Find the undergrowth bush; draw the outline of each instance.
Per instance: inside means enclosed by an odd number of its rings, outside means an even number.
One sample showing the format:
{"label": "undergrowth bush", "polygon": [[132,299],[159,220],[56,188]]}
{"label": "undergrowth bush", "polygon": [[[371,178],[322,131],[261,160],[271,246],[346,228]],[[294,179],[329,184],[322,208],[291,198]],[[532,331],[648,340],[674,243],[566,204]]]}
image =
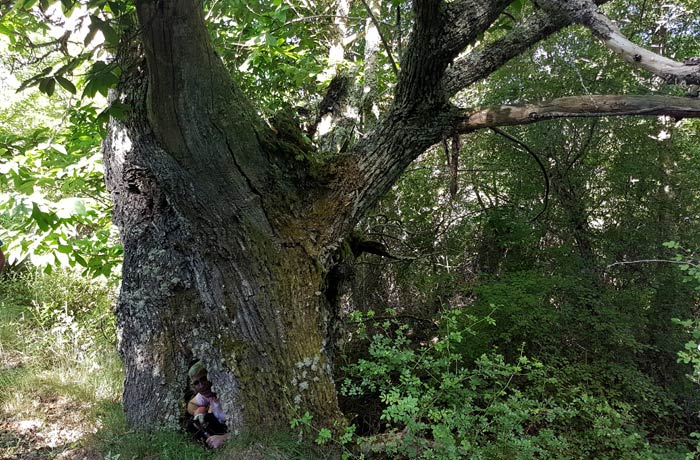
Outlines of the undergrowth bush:
{"label": "undergrowth bush", "polygon": [[381,427],[371,444],[389,458],[457,460],[462,459],[578,459],[615,460],[683,458],[684,450],[663,449],[651,445],[631,405],[621,399],[611,398],[587,386],[585,381],[573,382],[567,381],[565,372],[524,355],[521,348],[515,359],[509,360],[495,350],[469,361],[456,351],[464,338],[474,334],[473,324],[483,321],[458,311],[449,311],[438,317],[439,331],[432,340],[415,343],[410,327],[387,319],[368,327],[371,317],[357,313],[354,319],[359,326],[355,336],[369,341],[368,356],[346,366],[341,392],[345,397],[362,399],[374,394],[381,402]]}

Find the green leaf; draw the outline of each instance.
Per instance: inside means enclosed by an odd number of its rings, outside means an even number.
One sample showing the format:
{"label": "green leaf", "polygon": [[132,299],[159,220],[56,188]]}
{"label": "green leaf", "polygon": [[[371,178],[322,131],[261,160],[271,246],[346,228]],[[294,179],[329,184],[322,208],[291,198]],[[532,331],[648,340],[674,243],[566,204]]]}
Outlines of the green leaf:
{"label": "green leaf", "polygon": [[34,187],[36,183],[35,179],[25,180],[25,181],[17,179],[14,184],[16,189],[20,192],[26,195],[31,195],[34,191]]}
{"label": "green leaf", "polygon": [[87,82],[84,89],[84,95],[91,98],[93,98],[98,91],[106,97],[109,89],[115,87],[119,81],[119,77],[114,72],[114,67],[109,65],[103,61],[96,61],[88,73]]}
{"label": "green leaf", "polygon": [[[94,15],[90,16],[91,21],[90,32],[92,36],[90,39],[94,38],[94,32],[98,29],[103,35],[106,43],[112,46],[116,46],[118,44],[119,38],[118,34],[115,30],[109,23]],[[87,42],[87,36],[86,39]]]}
{"label": "green leaf", "polygon": [[72,0],[61,0],[62,8],[64,14],[65,14],[69,13],[72,8],[73,8],[74,4]]}
{"label": "green leaf", "polygon": [[69,245],[65,245],[59,244],[58,248],[57,246],[57,251],[64,254],[69,254],[73,252],[73,247]]}
{"label": "green leaf", "polygon": [[86,35],[84,39],[84,46],[88,46],[92,41],[95,37],[98,30],[98,28],[93,24],[91,24],[88,29],[88,33]]}
{"label": "green leaf", "polygon": [[82,54],[68,61],[68,63],[63,65],[56,71],[56,75],[64,75],[72,72],[84,62],[89,58],[89,55]]}
{"label": "green leaf", "polygon": [[36,203],[33,203],[32,211],[31,216],[37,224],[42,231],[47,231],[50,227],[49,223],[48,214],[41,211]]}
{"label": "green leaf", "polygon": [[52,96],[55,90],[56,80],[52,77],[46,77],[48,78],[43,78],[39,80],[39,90],[49,96]]}
{"label": "green leaf", "polygon": [[62,76],[55,76],[56,81],[60,84],[59,85],[72,94],[76,94],[77,90],[73,83],[66,78]]}
{"label": "green leaf", "polygon": [[74,254],[73,252],[73,257],[77,262],[79,264],[84,267],[88,267],[88,264],[82,256],[76,252]]}
{"label": "green leaf", "polygon": [[119,2],[113,1],[108,1],[107,3],[111,11],[117,16],[124,12],[125,11],[125,7]]}
{"label": "green leaf", "polygon": [[321,428],[318,433],[318,435],[316,439],[315,440],[316,444],[323,445],[330,441],[332,437],[332,435],[331,431],[327,428]]}
{"label": "green leaf", "polygon": [[38,2],[38,0],[25,0],[22,2],[20,2],[20,4],[19,8],[27,10],[35,6]]}
{"label": "green leaf", "polygon": [[118,101],[113,101],[110,105],[108,109],[109,115],[114,118],[121,120],[125,119],[128,116],[132,109],[130,105],[122,103]]}

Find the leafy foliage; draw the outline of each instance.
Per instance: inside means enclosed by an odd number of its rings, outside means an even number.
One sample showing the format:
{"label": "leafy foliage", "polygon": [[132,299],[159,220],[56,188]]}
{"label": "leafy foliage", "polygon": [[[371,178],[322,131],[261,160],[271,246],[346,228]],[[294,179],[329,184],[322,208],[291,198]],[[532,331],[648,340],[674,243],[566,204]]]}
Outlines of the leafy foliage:
{"label": "leafy foliage", "polygon": [[[458,310],[444,313],[438,320],[441,325],[440,333],[429,342],[415,343],[409,326],[386,320],[374,325],[375,332],[370,340],[369,355],[350,365],[342,389],[344,395],[362,398],[375,394],[382,403],[382,433],[373,442],[393,458],[455,459],[464,458],[494,459],[508,457],[523,459],[548,458],[556,459],[579,458],[613,459],[668,458],[670,451],[657,455],[650,445],[645,433],[638,430],[639,421],[631,405],[609,395],[592,393],[583,383],[571,385],[560,370],[520,353],[511,361],[492,351],[482,354],[470,364],[459,351],[464,337],[474,336],[474,329],[463,324],[479,322],[475,317],[463,318],[463,313]],[[366,322],[362,321],[359,338],[366,339]],[[357,320],[372,319],[361,315],[356,315]]]}
{"label": "leafy foliage", "polygon": [[[13,261],[28,259],[35,265],[44,267],[65,266],[82,267],[85,274],[110,276],[120,263],[121,250],[116,243],[109,216],[110,204],[106,197],[102,174],[101,159],[97,149],[100,132],[94,118],[97,114],[94,108],[83,107],[79,110],[69,109],[65,114],[70,130],[59,128],[53,131],[44,127],[35,128],[30,133],[0,132],[2,158],[0,182],[0,190],[7,190],[0,199],[0,207],[5,230],[4,239]],[[32,238],[20,237],[23,235],[36,235]]]}
{"label": "leafy foliage", "polygon": [[[71,78],[72,72],[85,70],[85,62],[101,52],[104,43],[89,52],[83,51],[76,56],[68,54],[78,45],[60,38],[42,45],[35,44],[40,40],[48,40],[46,36],[56,32],[44,22],[35,20],[29,9],[34,5],[19,4],[2,16],[2,22],[8,29],[20,23],[23,34],[10,34],[7,41],[0,41],[1,51],[11,66],[24,66],[13,75],[25,79],[23,83],[9,81],[3,92],[12,101],[0,110],[0,118],[7,121],[0,126],[0,232],[12,265],[26,260],[47,270],[57,267],[77,267],[86,275],[112,277],[120,268],[121,251],[109,217],[111,206],[105,190],[99,147],[102,136],[102,101],[76,100],[77,86]],[[106,89],[116,83],[116,76],[107,81],[94,64],[77,84],[93,97],[98,90],[106,95]],[[38,50],[47,50],[45,55],[37,56]],[[101,24],[99,30],[107,31],[107,25]],[[37,68],[51,64],[37,73]],[[10,92],[16,89],[20,92],[14,95]],[[40,92],[52,98],[42,98]],[[38,8],[49,8],[42,3]],[[96,18],[91,24],[100,24]]]}
{"label": "leafy foliage", "polygon": [[[674,258],[661,244],[681,236],[697,242],[697,147],[691,140],[698,130],[696,121],[659,119],[559,121],[503,130],[511,139],[495,132],[474,134],[459,153],[458,194],[450,197],[449,145],[436,147],[419,160],[361,225],[364,237],[381,241],[398,262],[363,255],[345,308],[363,311],[393,308],[398,322],[388,329],[376,326],[364,347],[356,342],[354,330],[345,349],[354,379],[342,404],[355,415],[360,431],[393,438],[395,451],[409,457],[429,456],[437,435],[430,428],[443,422],[430,416],[434,398],[421,399],[450,377],[442,367],[422,368],[424,359],[443,359],[430,340],[446,341],[439,311],[462,311],[458,327],[471,331],[449,346],[466,379],[490,365],[519,366],[508,388],[518,395],[503,394],[503,420],[487,420],[485,432],[509,419],[522,422],[488,437],[495,451],[473,444],[472,458],[534,457],[534,447],[541,458],[682,458],[696,428],[697,390],[686,378],[692,358],[684,354],[685,363],[676,363],[676,354],[688,339],[671,319],[697,317],[697,293],[666,260]],[[623,68],[581,30],[572,29],[540,44],[528,55],[515,59],[479,87],[459,96],[466,105],[494,105],[534,101],[575,94],[622,92],[643,94],[656,84],[643,73]],[[632,36],[657,33],[659,24],[676,24],[666,13],[677,11],[679,22],[693,29],[692,15],[684,15],[685,2],[639,10],[624,31]],[[451,404],[477,420],[489,403],[464,390]],[[449,428],[453,441],[442,441],[459,449],[464,433],[479,422]],[[668,45],[668,55],[692,50],[697,42],[680,40]],[[414,371],[410,360],[394,363],[407,353],[421,371],[402,379],[402,373]],[[487,316],[496,321],[472,326],[470,318]],[[511,439],[526,440],[531,443],[509,451]],[[541,412],[557,414],[543,421]],[[477,400],[476,407],[459,404]],[[694,321],[681,323],[691,329]]]}

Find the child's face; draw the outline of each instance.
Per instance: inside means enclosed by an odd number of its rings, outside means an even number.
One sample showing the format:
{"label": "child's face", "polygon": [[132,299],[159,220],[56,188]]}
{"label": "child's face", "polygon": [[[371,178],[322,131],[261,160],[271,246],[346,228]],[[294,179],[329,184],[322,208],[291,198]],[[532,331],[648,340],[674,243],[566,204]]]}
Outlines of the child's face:
{"label": "child's face", "polygon": [[211,391],[212,383],[207,379],[207,370],[203,370],[194,376],[193,375],[191,382],[194,389],[199,393],[205,396],[211,395]]}

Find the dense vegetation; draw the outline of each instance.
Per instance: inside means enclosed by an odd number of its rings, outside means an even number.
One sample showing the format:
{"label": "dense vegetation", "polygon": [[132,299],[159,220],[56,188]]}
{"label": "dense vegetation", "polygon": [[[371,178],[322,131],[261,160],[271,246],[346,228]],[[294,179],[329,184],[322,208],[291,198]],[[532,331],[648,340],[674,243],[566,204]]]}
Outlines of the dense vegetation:
{"label": "dense vegetation", "polygon": [[[341,393],[341,406],[351,425],[343,435],[318,427],[307,413],[292,422],[291,433],[312,433],[317,445],[341,445],[345,457],[457,459],[693,459],[700,455],[699,299],[700,275],[695,255],[700,243],[700,150],[698,121],[650,117],[565,120],[479,133],[465,146],[448,139],[422,156],[355,231],[358,240],[374,242],[374,254],[363,254],[346,267],[349,280],[343,287],[335,374]],[[12,459],[35,449],[24,441],[49,437],[50,414],[30,434],[21,423],[38,418],[36,406],[17,402],[51,400],[77,430],[90,435],[58,437],[54,445],[46,442],[42,455],[78,448],[86,458],[207,458],[212,455],[168,432],[155,435],[130,432],[119,409],[122,374],[115,346],[117,338],[111,308],[119,281],[121,247],[110,221],[99,150],[106,115],[118,116],[123,108],[101,99],[119,71],[109,67],[110,27],[94,10],[89,30],[103,33],[106,42],[86,48],[70,69],[36,43],[50,41],[52,32],[37,11],[52,2],[23,1],[0,7],[0,69],[15,77],[0,81],[0,235],[10,262],[0,277],[0,420],[0,454]],[[212,37],[231,71],[240,73],[243,85],[270,115],[294,106],[310,125],[319,102],[312,95],[328,85],[338,64],[323,57],[332,35],[333,4],[317,4],[212,2]],[[578,29],[568,29],[510,63],[468,96],[482,105],[551,99],[576,93],[597,94],[624,90],[643,95],[660,86],[658,79],[626,68]],[[658,37],[660,49],[668,56],[700,56],[698,2],[681,0],[634,10],[623,25],[628,36]],[[369,53],[364,39],[354,39],[341,65],[352,80],[371,89],[360,125],[347,124],[331,138],[312,139],[319,144],[344,149],[372,125],[373,104],[381,107],[395,79],[387,50]],[[411,17],[406,2],[371,3],[391,24],[392,49],[398,54]],[[266,440],[280,457],[305,458],[314,449],[295,438]],[[367,28],[365,6],[357,2],[347,14],[348,37]],[[530,6],[517,0],[508,11],[525,15]],[[98,6],[128,15],[116,2],[97,2]],[[248,452],[260,440],[247,440],[233,447]],[[363,66],[366,59],[378,59],[374,76]],[[628,7],[621,2],[610,5],[610,15]],[[570,54],[583,48],[595,62]],[[259,81],[269,81],[270,91],[260,92]],[[327,18],[312,26],[304,18]]]}

